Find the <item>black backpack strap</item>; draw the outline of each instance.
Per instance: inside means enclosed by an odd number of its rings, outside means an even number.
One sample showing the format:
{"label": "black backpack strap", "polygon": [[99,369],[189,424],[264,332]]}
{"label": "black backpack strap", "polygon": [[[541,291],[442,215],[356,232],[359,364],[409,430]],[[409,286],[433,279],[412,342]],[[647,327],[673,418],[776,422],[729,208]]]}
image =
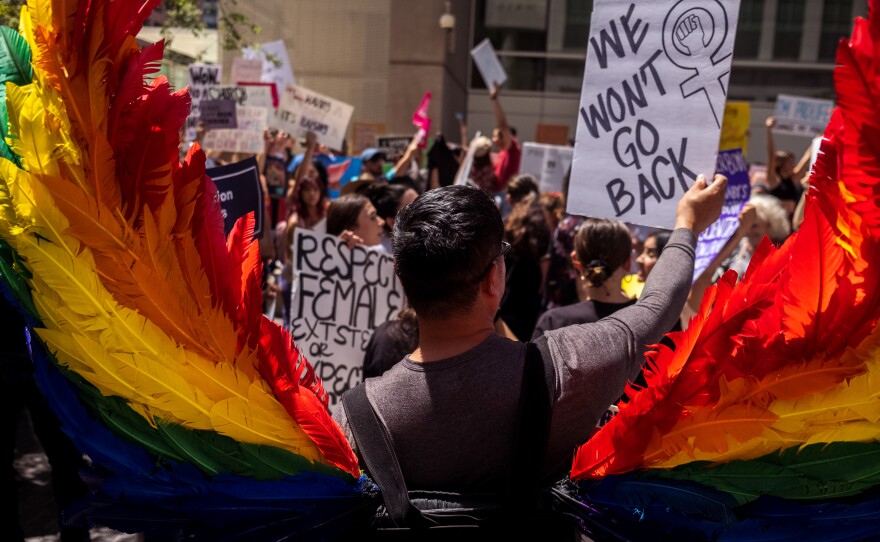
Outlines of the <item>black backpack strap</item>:
{"label": "black backpack strap", "polygon": [[414,526],[423,525],[428,522],[410,500],[406,484],[387,429],[383,423],[379,420],[366,395],[366,382],[349,390],[342,397],[342,403],[356,444],[367,471],[379,487],[389,516],[396,526]]}
{"label": "black backpack strap", "polygon": [[544,357],[536,344],[529,342],[526,346],[523,374],[520,397],[520,409],[515,438],[514,469],[509,492],[514,508],[527,508],[533,506],[542,482],[541,469],[548,442],[551,416],[551,401],[550,397],[554,375],[552,366]]}

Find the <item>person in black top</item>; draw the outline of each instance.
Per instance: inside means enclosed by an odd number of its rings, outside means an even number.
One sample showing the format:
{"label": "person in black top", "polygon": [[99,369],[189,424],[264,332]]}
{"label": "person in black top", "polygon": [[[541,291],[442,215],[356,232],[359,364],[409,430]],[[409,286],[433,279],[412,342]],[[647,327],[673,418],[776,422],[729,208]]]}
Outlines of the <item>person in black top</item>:
{"label": "person in black top", "polygon": [[575,248],[571,255],[574,266],[588,286],[588,299],[582,302],[552,309],[544,313],[538,322],[532,335],[533,341],[548,331],[558,329],[569,325],[595,322],[623,308],[634,304],[635,300],[627,298],[620,287],[623,276],[629,271],[632,256],[631,237],[628,229],[622,222],[604,219],[586,219],[579,229],[575,237]]}
{"label": "person in black top", "polygon": [[799,162],[795,163],[795,156],[790,152],[776,150],[772,133],[772,129],[776,124],[775,117],[768,117],[765,123],[767,128],[768,156],[768,162],[765,181],[768,194],[775,197],[781,201],[790,219],[793,214],[803,191],[802,182],[806,181],[809,171],[811,151],[809,146]]}

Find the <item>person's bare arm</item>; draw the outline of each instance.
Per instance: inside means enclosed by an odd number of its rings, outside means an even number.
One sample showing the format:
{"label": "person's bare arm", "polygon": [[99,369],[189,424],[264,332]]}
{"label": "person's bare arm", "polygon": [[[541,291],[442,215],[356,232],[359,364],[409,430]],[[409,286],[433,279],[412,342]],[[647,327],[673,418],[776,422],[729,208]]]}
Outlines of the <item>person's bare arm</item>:
{"label": "person's bare arm", "polygon": [[801,183],[802,187],[807,188],[803,186],[808,178],[810,170],[810,162],[812,155],[812,146],[810,144],[804,152],[801,158],[793,170],[793,181],[797,183]]}
{"label": "person's bare arm", "polygon": [[420,137],[420,133],[416,133],[413,137],[403,155],[394,166],[395,175],[408,175],[411,163],[418,152],[418,146]]}
{"label": "person's bare arm", "polygon": [[772,128],[775,126],[776,122],[774,117],[768,117],[765,122],[766,127],[767,147],[767,151],[768,161],[765,178],[765,183],[768,189],[771,190],[775,188],[779,182],[776,172],[776,150],[772,132]]}
{"label": "person's bare arm", "polygon": [[496,120],[496,127],[499,129],[502,141],[502,147],[506,149],[510,145],[512,138],[512,134],[503,109],[500,103],[499,97],[500,89],[499,84],[494,83],[490,92],[490,100],[492,104]]}
{"label": "person's bare arm", "polygon": [[295,188],[298,183],[300,183],[308,169],[309,164],[311,164],[317,139],[315,134],[311,131],[306,133],[306,146],[303,158],[302,160],[295,170],[293,180],[289,185],[286,197],[288,201],[292,201]]}
{"label": "person's bare arm", "polygon": [[682,322],[687,322],[691,316],[698,311],[706,290],[712,283],[712,278],[722,262],[729,257],[757,220],[757,212],[753,205],[746,203],[739,215],[739,225],[734,233],[707,267],[692,285],[685,308],[682,314]]}

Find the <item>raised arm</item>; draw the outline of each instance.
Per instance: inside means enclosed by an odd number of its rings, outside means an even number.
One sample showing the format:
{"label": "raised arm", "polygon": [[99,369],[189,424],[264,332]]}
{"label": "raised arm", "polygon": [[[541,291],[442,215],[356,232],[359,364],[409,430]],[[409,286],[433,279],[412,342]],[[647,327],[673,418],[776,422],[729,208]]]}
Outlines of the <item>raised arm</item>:
{"label": "raised arm", "polygon": [[643,361],[647,344],[656,344],[677,320],[689,292],[692,278],[697,235],[719,217],[725,194],[726,178],[717,174],[709,187],[701,175],[679,203],[674,232],[649,277],[638,302],[596,323],[571,326],[545,333],[536,343],[544,356],[550,356],[555,372],[554,410],[548,454],[548,466],[555,467],[561,461],[568,459],[573,448],[587,438],[603,412],[620,397],[626,382],[636,376]]}
{"label": "raised arm", "polygon": [[394,175],[408,175],[411,163],[418,152],[418,146],[420,138],[420,133],[416,133],[413,137],[402,156],[394,166]]}
{"label": "raised arm", "polygon": [[806,149],[793,171],[793,181],[797,183],[801,183],[802,187],[806,189],[805,182],[810,172],[810,162],[812,155],[812,144],[806,148]]}
{"label": "raised arm", "polygon": [[308,170],[309,163],[311,164],[317,140],[316,136],[312,131],[306,133],[306,142],[304,154],[302,160],[295,170],[293,179],[288,188],[287,197],[288,201],[292,201],[294,190],[298,183],[300,183]]}
{"label": "raised arm", "polygon": [[737,229],[710,263],[693,284],[684,309],[682,313],[682,321],[685,322],[698,311],[706,290],[712,283],[712,278],[720,265],[728,258],[757,221],[757,212],[753,204],[747,203],[742,209],[739,215],[739,225]]}
{"label": "raised arm", "polygon": [[767,152],[768,160],[765,179],[765,183],[769,191],[772,190],[780,183],[776,173],[776,150],[772,132],[772,129],[776,123],[775,118],[771,116],[765,120],[767,143]]}
{"label": "raised arm", "polygon": [[497,84],[493,84],[490,94],[490,99],[496,119],[496,127],[500,132],[500,136],[502,140],[502,146],[506,149],[510,144],[512,140],[512,134],[499,99],[500,88]]}

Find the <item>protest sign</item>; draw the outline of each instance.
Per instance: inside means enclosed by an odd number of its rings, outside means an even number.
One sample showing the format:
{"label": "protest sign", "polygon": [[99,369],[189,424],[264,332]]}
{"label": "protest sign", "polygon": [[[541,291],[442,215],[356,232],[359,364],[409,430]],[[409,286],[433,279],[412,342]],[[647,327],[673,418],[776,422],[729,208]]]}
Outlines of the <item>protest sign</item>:
{"label": "protest sign", "polygon": [[261,82],[263,61],[259,59],[249,59],[241,57],[237,57],[233,59],[231,82],[234,85],[244,82]]}
{"label": "protest sign", "polygon": [[273,108],[271,89],[264,86],[230,86],[215,86],[207,88],[203,94],[203,99],[210,100],[232,100],[238,105],[269,108]]}
{"label": "protest sign", "polygon": [[714,172],[740,1],[659,0],[636,3],[602,0],[594,4],[580,106],[568,206],[568,213],[603,218],[613,218],[635,224],[667,228],[673,225],[678,201],[700,173],[710,176]]}
{"label": "protest sign", "polygon": [[236,106],[236,112],[238,128],[240,130],[255,132],[262,135],[268,126],[269,109],[263,107],[241,106]]}
{"label": "protest sign", "polygon": [[491,90],[493,83],[502,86],[507,79],[507,75],[497,56],[496,52],[488,38],[486,38],[471,51],[472,58],[478,69],[487,87]]}
{"label": "protest sign", "polygon": [[834,102],[830,100],[824,100],[785,95],[778,95],[774,115],[776,122],[773,131],[777,133],[815,137],[823,134],[828,123],[834,107]]}
{"label": "protest sign", "polygon": [[387,158],[393,161],[397,157],[402,156],[413,137],[406,135],[388,135],[386,136],[381,136],[376,138],[377,146],[385,153]]}
{"label": "protest sign", "polygon": [[238,153],[256,154],[265,151],[265,145],[263,134],[249,130],[237,129],[220,129],[208,131],[203,138],[203,147],[208,150],[223,151]]}
{"label": "protest sign", "polygon": [[255,220],[254,238],[261,237],[263,226],[263,192],[259,172],[259,167],[256,158],[252,157],[230,165],[207,169],[206,173],[213,181],[217,188],[218,196],[224,221],[224,231],[227,236],[239,218],[253,212]]}
{"label": "protest sign", "polygon": [[723,121],[719,145],[719,150],[741,149],[743,156],[747,156],[747,152],[750,123],[750,104],[747,102],[727,102],[725,105]]}
{"label": "protest sign", "polygon": [[352,125],[352,153],[357,155],[367,148],[378,146],[377,141],[378,135],[384,132],[386,126],[382,123],[361,122],[355,121]]}
{"label": "protest sign", "polygon": [[342,149],[348,125],[354,110],[353,106],[302,87],[288,86],[282,95],[276,117],[278,126],[294,136],[305,136],[308,131],[315,133],[319,142],[335,150]]}
{"label": "protest sign", "polygon": [[234,129],[238,127],[236,113],[236,105],[234,101],[230,100],[203,100],[200,104],[200,120],[204,123],[206,130],[221,129]]}
{"label": "protest sign", "polygon": [[555,145],[569,145],[569,127],[566,125],[560,125],[539,123],[536,125],[535,138],[535,142],[539,143]]}
{"label": "protest sign", "polygon": [[245,48],[243,52],[245,59],[259,59],[262,64],[262,72],[259,81],[274,84],[280,93],[287,86],[296,86],[296,82],[284,40],[276,40],[276,41],[264,43],[257,48]]}
{"label": "protest sign", "polygon": [[200,102],[204,99],[211,99],[205,97],[206,93],[208,89],[220,85],[221,79],[222,69],[221,65],[195,64],[189,65],[189,82],[191,102],[191,109],[190,114],[186,121],[186,140],[191,141],[198,137],[196,132],[199,120],[199,108]]}
{"label": "protest sign", "polygon": [[749,169],[740,149],[719,151],[717,166],[717,172],[727,177],[728,181],[724,203],[720,217],[699,236],[697,244],[693,280],[697,279],[721,250],[725,244],[736,231],[739,225],[739,214],[742,208],[748,201],[750,196]]}
{"label": "protest sign", "polygon": [[394,271],[393,258],[384,253],[359,246],[350,249],[338,237],[316,233],[302,228],[296,228],[293,242],[293,257],[294,279],[292,290],[291,327],[294,340],[311,363],[334,404],[346,390],[361,383],[365,349],[374,329],[380,324],[395,318],[403,302],[404,296],[402,287]]}
{"label": "protest sign", "polygon": [[520,172],[533,174],[539,182],[541,192],[563,192],[564,181],[571,165],[574,149],[570,147],[554,145],[547,145],[530,142],[525,142],[522,147],[522,155]]}
{"label": "protest sign", "polygon": [[272,83],[241,82],[238,86],[249,87],[255,87],[263,89],[267,89],[262,91],[256,91],[261,93],[260,101],[264,100],[263,96],[266,92],[271,96],[271,109],[277,108],[280,100],[276,86]]}

